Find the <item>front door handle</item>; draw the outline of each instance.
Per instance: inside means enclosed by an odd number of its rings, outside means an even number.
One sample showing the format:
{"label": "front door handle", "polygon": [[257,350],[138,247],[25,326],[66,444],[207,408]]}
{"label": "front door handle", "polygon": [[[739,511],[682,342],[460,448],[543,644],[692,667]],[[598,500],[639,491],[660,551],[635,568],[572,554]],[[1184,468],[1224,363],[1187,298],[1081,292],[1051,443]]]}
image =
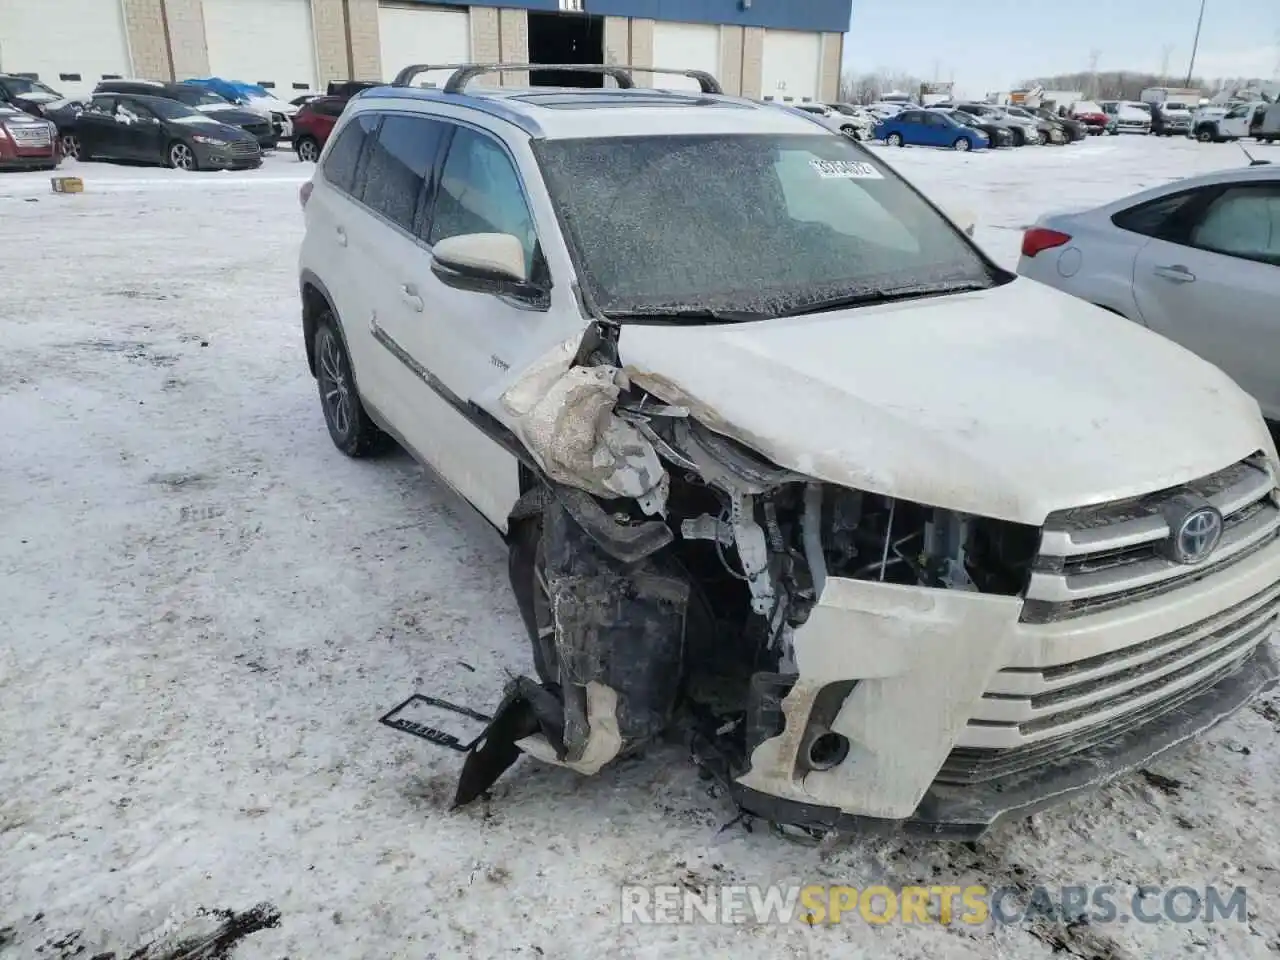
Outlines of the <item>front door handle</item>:
{"label": "front door handle", "polygon": [[348,242],[345,227],[339,226],[336,229],[337,242],[339,246],[346,247]]}
{"label": "front door handle", "polygon": [[401,295],[403,300],[416,312],[423,312],[424,308],[424,303],[415,286],[409,284],[401,285]]}
{"label": "front door handle", "polygon": [[1165,279],[1178,283],[1195,282],[1196,276],[1185,266],[1180,264],[1156,266],[1153,270],[1154,274]]}

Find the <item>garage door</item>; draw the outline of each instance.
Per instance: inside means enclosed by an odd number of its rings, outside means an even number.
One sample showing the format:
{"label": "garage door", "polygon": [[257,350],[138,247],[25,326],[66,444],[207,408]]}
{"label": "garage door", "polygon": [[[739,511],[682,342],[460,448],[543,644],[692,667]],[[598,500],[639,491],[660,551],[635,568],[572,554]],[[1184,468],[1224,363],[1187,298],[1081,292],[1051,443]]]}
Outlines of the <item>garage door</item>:
{"label": "garage door", "polygon": [[[379,10],[380,51],[383,79],[391,80],[404,66],[416,63],[461,63],[470,60],[470,29],[469,14],[464,10],[448,10],[417,5],[383,3]],[[434,71],[418,75],[414,84],[442,86],[449,76],[449,71]]]}
{"label": "garage door", "polygon": [[788,100],[818,99],[821,64],[821,35],[816,33],[774,30],[769,30],[765,33],[762,78],[762,96]]}
{"label": "garage door", "polygon": [[132,74],[120,2],[97,0],[0,0],[0,72],[33,74],[57,91],[72,96],[89,92],[104,76],[124,77]]}
{"label": "garage door", "polygon": [[310,0],[203,0],[206,39],[211,74],[227,79],[264,85],[284,101],[292,99],[294,90],[313,90],[317,88],[317,65],[311,15]]}
{"label": "garage door", "polygon": [[[697,69],[707,71],[718,77],[720,69],[720,30],[718,26],[659,22],[654,25],[653,50],[653,66],[676,69]],[[658,75],[651,80],[657,88],[699,90],[697,82],[687,78]],[[647,82],[647,75],[640,71],[636,76],[639,83]]]}

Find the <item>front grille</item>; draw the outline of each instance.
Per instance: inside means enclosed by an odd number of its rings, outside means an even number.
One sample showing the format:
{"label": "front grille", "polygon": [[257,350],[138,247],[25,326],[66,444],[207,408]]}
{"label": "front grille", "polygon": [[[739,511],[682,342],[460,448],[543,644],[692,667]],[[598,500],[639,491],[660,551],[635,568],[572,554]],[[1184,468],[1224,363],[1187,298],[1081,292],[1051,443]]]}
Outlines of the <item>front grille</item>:
{"label": "front grille", "polygon": [[[1273,583],[1258,592],[1190,625],[1130,645],[1077,659],[1034,667],[1006,667],[995,674],[939,774],[940,782],[964,784],[987,781],[1057,761],[1120,736],[1162,716],[1232,674],[1274,634],[1280,621],[1280,583]],[[1280,520],[1272,474],[1261,454],[1182,487],[1137,498],[1053,514],[1043,529],[1022,615],[1023,622],[1048,623],[1142,600],[1209,576],[1277,542]],[[1171,533],[1164,511],[1173,498],[1188,494],[1209,502],[1224,515],[1224,532],[1217,548],[1200,565],[1190,566],[1165,557],[1163,549]]]}
{"label": "front grille", "polygon": [[[1146,599],[1204,578],[1274,543],[1280,534],[1280,512],[1274,490],[1274,478],[1260,455],[1182,487],[1132,499],[1052,514],[1043,529],[1040,548],[1028,585],[1021,620],[1026,623],[1048,623]],[[1207,559],[1193,566],[1164,557],[1163,550],[1172,532],[1161,511],[1174,497],[1189,492],[1208,501],[1220,511],[1225,522],[1221,542]]]}
{"label": "front grille", "polygon": [[260,156],[261,150],[256,141],[237,140],[230,143],[229,152],[236,157],[255,157]]}
{"label": "front grille", "polygon": [[49,127],[42,125],[13,125],[5,128],[17,145],[24,147],[37,147],[50,146],[52,142],[52,137]]}

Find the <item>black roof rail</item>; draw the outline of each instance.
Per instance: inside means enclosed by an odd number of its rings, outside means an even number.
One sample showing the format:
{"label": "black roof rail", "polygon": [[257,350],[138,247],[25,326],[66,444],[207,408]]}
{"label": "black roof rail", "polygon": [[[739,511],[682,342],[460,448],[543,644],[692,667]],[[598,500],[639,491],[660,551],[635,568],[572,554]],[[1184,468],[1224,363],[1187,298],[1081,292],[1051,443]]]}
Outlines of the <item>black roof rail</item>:
{"label": "black roof rail", "polygon": [[716,78],[705,71],[610,65],[527,63],[519,64],[474,63],[470,64],[415,64],[402,69],[392,82],[392,86],[409,86],[417,75],[428,71],[453,70],[443,89],[443,93],[460,94],[472,79],[490,73],[554,71],[603,74],[615,80],[620,88],[629,89],[636,87],[631,72],[638,71],[658,75],[684,76],[698,82],[701,92],[705,94],[723,94],[723,90]]}

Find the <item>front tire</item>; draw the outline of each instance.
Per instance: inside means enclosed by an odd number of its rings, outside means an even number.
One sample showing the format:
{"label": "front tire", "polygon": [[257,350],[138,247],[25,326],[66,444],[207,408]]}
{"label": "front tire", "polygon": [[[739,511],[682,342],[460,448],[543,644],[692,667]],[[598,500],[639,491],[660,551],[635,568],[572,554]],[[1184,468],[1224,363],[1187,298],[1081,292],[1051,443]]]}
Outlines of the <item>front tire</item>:
{"label": "front tire", "polygon": [[966,152],[970,150],[971,146],[968,139],[964,137],[958,137],[952,146],[953,149],[960,152]]}
{"label": "front tire", "polygon": [[348,457],[359,459],[383,453],[395,442],[370,419],[360,399],[355,385],[350,358],[332,315],[327,312],[318,319],[313,345],[313,354],[317,384],[326,425],[334,445]]}
{"label": "front tire", "polygon": [[320,147],[317,141],[311,137],[303,137],[295,142],[294,146],[297,157],[300,162],[314,163],[318,160],[320,153]]}
{"label": "front tire", "polygon": [[199,164],[195,153],[192,147],[183,141],[172,142],[166,152],[167,165],[171,168],[192,172],[199,170]]}
{"label": "front tire", "polygon": [[889,146],[896,147],[901,147],[905,145],[902,137],[899,133],[892,133],[886,138],[886,142]]}
{"label": "front tire", "polygon": [[1216,138],[1212,129],[1213,128],[1205,127],[1198,130],[1196,134],[1196,139],[1201,143],[1212,143]]}

